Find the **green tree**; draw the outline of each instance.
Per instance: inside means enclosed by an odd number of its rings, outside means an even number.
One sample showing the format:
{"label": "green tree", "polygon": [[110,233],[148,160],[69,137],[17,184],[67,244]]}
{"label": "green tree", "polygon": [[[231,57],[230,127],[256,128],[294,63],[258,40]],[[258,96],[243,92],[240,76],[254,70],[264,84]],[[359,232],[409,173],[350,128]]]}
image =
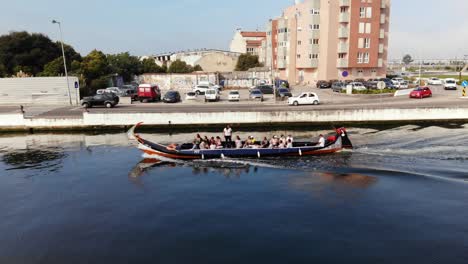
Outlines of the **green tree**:
{"label": "green tree", "polygon": [[235,71],[246,71],[252,68],[258,67],[262,66],[260,62],[259,61],[259,57],[256,55],[246,54],[242,54],[241,56],[240,54],[236,67]]}
{"label": "green tree", "polygon": [[168,70],[169,73],[189,73],[193,72],[193,68],[185,62],[180,60],[175,60],[177,61],[172,62]]}
{"label": "green tree", "polygon": [[81,63],[80,72],[83,76],[86,85],[91,85],[93,80],[96,80],[103,76],[107,75],[111,72],[107,58],[103,52],[96,50],[92,50],[88,55],[84,57]]}
{"label": "green tree", "polygon": [[0,78],[6,77],[7,75],[7,71],[6,67],[2,64],[0,62]]}
{"label": "green tree", "polygon": [[[43,71],[46,64],[57,58],[62,56],[61,49],[58,42],[53,42],[46,36],[42,34],[23,32],[12,32],[6,35],[0,36],[0,64],[4,65],[6,69],[6,73],[11,76],[20,70],[29,74],[35,75]],[[64,45],[67,59],[80,59],[80,55],[69,45]]]}
{"label": "green tree", "polygon": [[137,56],[130,56],[129,52],[124,52],[126,53],[121,53],[112,55],[108,55],[107,58],[109,64],[110,72],[119,74],[126,83],[132,81],[135,75],[140,73],[140,62]]}
{"label": "green tree", "polygon": [[140,63],[140,73],[163,73],[167,72],[167,66],[166,68],[160,67],[162,66],[157,65],[154,59],[146,58],[148,59],[143,59]]}
{"label": "green tree", "polygon": [[51,76],[49,77],[64,75],[64,68],[63,61],[62,57],[59,57],[48,63],[44,66],[44,68],[43,72],[40,73],[39,76]]}
{"label": "green tree", "polygon": [[203,71],[203,68],[199,65],[198,64],[193,67],[193,71]]}
{"label": "green tree", "polygon": [[404,56],[402,60],[403,63],[407,66],[413,62],[414,61],[411,55],[408,54]]}

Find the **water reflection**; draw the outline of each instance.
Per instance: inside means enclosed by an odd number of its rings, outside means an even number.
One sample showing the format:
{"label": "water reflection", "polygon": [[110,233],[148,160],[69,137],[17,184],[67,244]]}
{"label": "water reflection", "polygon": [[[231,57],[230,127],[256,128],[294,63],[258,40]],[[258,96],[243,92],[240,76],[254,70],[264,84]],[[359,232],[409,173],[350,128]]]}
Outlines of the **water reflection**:
{"label": "water reflection", "polygon": [[63,159],[67,156],[62,148],[50,148],[46,149],[29,149],[3,153],[2,161],[12,167],[5,169],[8,170],[35,169],[46,169],[50,171],[56,171],[62,168],[62,163]]}

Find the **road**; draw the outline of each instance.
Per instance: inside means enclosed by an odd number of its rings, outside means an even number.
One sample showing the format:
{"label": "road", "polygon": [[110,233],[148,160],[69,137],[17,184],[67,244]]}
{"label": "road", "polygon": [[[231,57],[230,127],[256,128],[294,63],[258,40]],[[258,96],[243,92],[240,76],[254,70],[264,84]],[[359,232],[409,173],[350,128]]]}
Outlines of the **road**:
{"label": "road", "polygon": [[[86,110],[80,107],[43,106],[39,107],[35,106],[25,107],[25,116],[28,118],[81,118],[84,110],[93,113],[111,112],[114,113],[160,113],[183,112],[223,112],[270,111],[300,111],[319,110],[342,109],[371,109],[394,108],[423,108],[446,107],[468,107],[468,99],[460,99],[461,91],[446,91],[440,86],[431,87],[434,94],[432,98],[418,99],[410,99],[406,96],[396,97],[385,95],[349,95],[333,93],[331,90],[321,90],[313,88],[301,87],[297,87],[292,90],[296,95],[304,91],[309,91],[316,92],[319,96],[321,100],[321,105],[315,106],[300,106],[298,107],[288,106],[286,101],[279,102],[275,102],[272,96],[266,98],[265,102],[257,102],[248,101],[248,91],[241,91],[241,102],[228,102],[224,99],[220,102],[212,102],[206,103],[200,99],[194,102],[186,102],[175,104],[152,103],[148,104],[137,103],[130,105],[120,105],[114,109],[98,108],[93,108]],[[20,112],[19,106],[0,106],[0,113],[5,113]],[[223,98],[226,98],[228,91],[223,92]]]}

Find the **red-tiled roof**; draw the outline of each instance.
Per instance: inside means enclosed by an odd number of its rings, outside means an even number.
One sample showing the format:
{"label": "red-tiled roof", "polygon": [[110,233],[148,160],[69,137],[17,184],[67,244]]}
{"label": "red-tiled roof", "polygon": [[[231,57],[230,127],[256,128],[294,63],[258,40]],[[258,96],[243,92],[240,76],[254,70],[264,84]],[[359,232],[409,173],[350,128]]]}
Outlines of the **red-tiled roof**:
{"label": "red-tiled roof", "polygon": [[247,46],[260,46],[262,45],[262,41],[260,40],[247,40],[246,42]]}
{"label": "red-tiled roof", "polygon": [[262,38],[266,37],[266,32],[250,32],[245,31],[241,32],[241,34],[243,37],[257,37]]}

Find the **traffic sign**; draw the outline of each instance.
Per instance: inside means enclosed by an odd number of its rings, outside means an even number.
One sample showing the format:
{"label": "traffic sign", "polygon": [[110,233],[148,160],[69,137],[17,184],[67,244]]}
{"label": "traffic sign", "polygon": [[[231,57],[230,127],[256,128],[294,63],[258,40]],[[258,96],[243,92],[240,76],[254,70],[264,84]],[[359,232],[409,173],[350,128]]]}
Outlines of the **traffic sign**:
{"label": "traffic sign", "polygon": [[343,71],[342,74],[343,77],[348,77],[349,76],[349,72],[347,71]]}
{"label": "traffic sign", "polygon": [[386,87],[386,83],[382,81],[379,81],[377,84],[377,88],[381,90],[385,89]]}
{"label": "traffic sign", "polygon": [[74,85],[75,89],[79,89],[79,83],[75,81]]}
{"label": "traffic sign", "polygon": [[468,81],[464,80],[461,85],[464,87],[468,87]]}

